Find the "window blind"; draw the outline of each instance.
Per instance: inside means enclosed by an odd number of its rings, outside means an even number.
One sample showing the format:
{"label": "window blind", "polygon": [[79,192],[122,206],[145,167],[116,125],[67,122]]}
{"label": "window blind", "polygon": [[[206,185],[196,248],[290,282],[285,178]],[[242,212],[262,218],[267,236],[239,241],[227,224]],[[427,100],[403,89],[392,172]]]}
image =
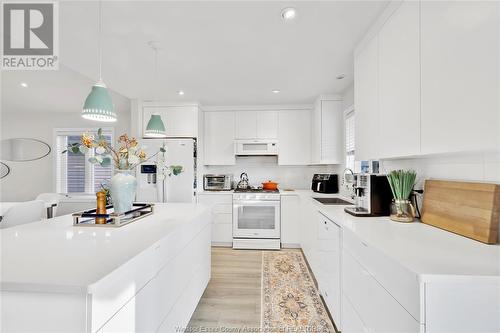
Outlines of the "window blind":
{"label": "window blind", "polygon": [[353,110],[346,115],[345,120],[345,141],[346,163],[346,167],[354,170],[355,152],[355,114]]}
{"label": "window blind", "polygon": [[[63,155],[62,152],[67,149],[68,144],[80,142],[81,134],[89,131],[85,129],[55,129],[55,147],[56,151],[55,158],[55,167],[56,171],[55,182],[55,188],[58,193],[81,193],[92,194],[100,190],[102,185],[108,182],[113,174],[113,165],[103,167],[91,164],[88,160],[90,157],[95,156],[94,150],[90,150],[85,154],[79,152],[75,153],[69,151]],[[103,129],[103,134],[110,145],[113,141],[113,128]]]}

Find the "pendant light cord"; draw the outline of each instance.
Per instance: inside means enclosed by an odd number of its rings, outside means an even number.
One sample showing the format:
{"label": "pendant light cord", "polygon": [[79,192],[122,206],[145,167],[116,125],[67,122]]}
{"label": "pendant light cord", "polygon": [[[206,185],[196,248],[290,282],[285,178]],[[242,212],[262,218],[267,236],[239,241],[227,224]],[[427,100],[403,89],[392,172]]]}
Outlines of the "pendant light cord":
{"label": "pendant light cord", "polygon": [[159,114],[158,101],[158,91],[159,87],[158,82],[158,48],[156,47],[154,48],[155,54],[155,76],[156,88],[154,94],[156,110],[156,113]]}
{"label": "pendant light cord", "polygon": [[98,23],[98,35],[99,33],[98,42],[98,47],[99,67],[99,82],[103,81],[102,80],[102,0],[99,0],[99,4]]}

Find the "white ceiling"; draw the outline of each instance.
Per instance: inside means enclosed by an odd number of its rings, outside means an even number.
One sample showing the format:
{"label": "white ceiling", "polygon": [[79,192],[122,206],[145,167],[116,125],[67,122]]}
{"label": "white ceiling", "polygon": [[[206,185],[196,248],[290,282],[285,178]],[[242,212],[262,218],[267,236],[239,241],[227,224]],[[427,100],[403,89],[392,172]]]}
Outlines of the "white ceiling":
{"label": "white ceiling", "polygon": [[[387,5],[387,1],[200,1],[104,1],[103,6],[103,78],[107,85],[119,94],[113,93],[112,97],[118,109],[129,108],[127,99],[123,97],[149,99],[154,98],[156,86],[158,98],[171,101],[197,101],[204,105],[276,104],[311,103],[319,94],[340,93],[353,82],[353,49],[375,19]],[[61,70],[57,71],[8,71],[2,73],[2,109],[6,111],[69,111],[80,110],[85,98],[97,76],[97,18],[98,1],[65,1],[60,3],[59,24]],[[160,41],[162,49],[160,53],[159,86],[154,81],[154,53],[146,43],[151,40]],[[297,17],[293,22],[285,23],[280,16],[281,9],[291,6],[297,8]],[[347,76],[344,80],[336,80],[336,76],[343,73]],[[29,88],[19,87],[21,82],[28,82]],[[177,96],[178,89],[186,92],[184,96]],[[272,94],[272,89],[280,89],[282,93]]]}
{"label": "white ceiling", "polygon": [[[192,2],[188,1],[108,1],[103,3],[103,50],[104,54],[103,77],[108,86],[130,98],[152,99],[158,86],[158,98],[175,101],[182,100],[197,101],[206,105],[300,103],[310,103],[321,93],[339,93],[352,83],[353,69],[352,54],[354,47],[386,5],[388,1],[219,1]],[[60,38],[61,60],[64,64],[89,77],[97,78],[97,2],[90,1],[60,3]],[[160,53],[159,86],[154,81],[154,54],[146,43],[152,40],[159,41],[163,49]],[[282,9],[291,6],[297,8],[297,17],[293,22],[284,23],[280,15]],[[346,73],[346,79],[336,80],[336,75]],[[186,93],[182,98],[176,94],[179,89]],[[281,89],[281,94],[272,94],[272,89]]]}
{"label": "white ceiling", "polygon": [[[60,66],[59,71],[5,71],[1,72],[1,91],[2,95],[1,104],[1,112],[80,112],[83,106],[84,101],[94,83],[92,80],[64,66]],[[125,111],[130,110],[130,100],[111,90],[111,96],[114,104],[117,111]],[[28,87],[22,87],[20,83],[27,83]]]}

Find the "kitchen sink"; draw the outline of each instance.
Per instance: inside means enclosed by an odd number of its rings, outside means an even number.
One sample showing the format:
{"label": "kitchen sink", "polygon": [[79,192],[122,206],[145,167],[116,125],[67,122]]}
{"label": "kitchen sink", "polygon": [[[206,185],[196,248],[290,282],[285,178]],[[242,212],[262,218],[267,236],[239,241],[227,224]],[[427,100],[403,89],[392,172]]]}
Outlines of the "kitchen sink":
{"label": "kitchen sink", "polygon": [[328,205],[352,205],[352,203],[342,199],[338,198],[313,198],[317,201],[323,204]]}

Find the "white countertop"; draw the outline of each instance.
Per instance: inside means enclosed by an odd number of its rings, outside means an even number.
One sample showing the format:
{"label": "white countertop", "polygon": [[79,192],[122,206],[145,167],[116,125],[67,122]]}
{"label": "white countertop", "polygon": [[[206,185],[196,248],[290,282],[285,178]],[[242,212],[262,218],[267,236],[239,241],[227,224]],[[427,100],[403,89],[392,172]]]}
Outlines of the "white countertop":
{"label": "white countertop", "polygon": [[72,217],[68,215],[0,230],[1,244],[1,290],[19,290],[39,286],[47,286],[75,292],[85,291],[87,287],[99,280],[173,231],[184,223],[189,223],[209,213],[206,206],[194,204],[170,203],[168,204],[156,204],[154,214],[122,227],[73,227]]}
{"label": "white countertop", "polygon": [[[327,217],[344,228],[345,232],[352,232],[365,243],[380,251],[385,255],[418,275],[421,280],[437,279],[441,276],[456,276],[457,278],[470,276],[500,279],[500,244],[492,245],[485,244],[420,222],[408,223],[393,222],[387,217],[356,217],[344,212],[344,206],[338,205],[324,205],[313,200],[315,207]],[[311,200],[312,193],[301,192],[301,195]]]}

